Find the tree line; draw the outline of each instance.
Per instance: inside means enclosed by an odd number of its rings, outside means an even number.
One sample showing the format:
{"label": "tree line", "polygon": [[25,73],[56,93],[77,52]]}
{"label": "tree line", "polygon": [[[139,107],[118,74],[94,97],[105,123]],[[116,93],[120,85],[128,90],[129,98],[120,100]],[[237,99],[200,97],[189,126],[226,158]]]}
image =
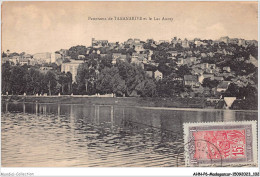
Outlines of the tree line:
{"label": "tree line", "polygon": [[25,93],[28,95],[43,94],[47,93],[50,95],[56,95],[60,93],[64,94],[68,94],[72,92],[72,77],[71,73],[62,73],[55,70],[50,70],[46,72],[41,71],[38,67],[30,67],[26,65],[21,66],[17,65],[18,66],[13,66],[8,63],[4,63],[2,66],[2,93],[5,94],[20,95]]}

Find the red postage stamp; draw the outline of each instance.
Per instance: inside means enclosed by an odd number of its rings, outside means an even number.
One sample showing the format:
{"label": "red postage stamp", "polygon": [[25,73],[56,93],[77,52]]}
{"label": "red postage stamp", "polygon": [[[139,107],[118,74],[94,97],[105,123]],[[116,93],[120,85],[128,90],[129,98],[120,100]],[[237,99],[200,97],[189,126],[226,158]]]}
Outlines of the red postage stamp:
{"label": "red postage stamp", "polygon": [[257,138],[256,121],[243,121],[241,122],[222,122],[200,123],[190,123],[184,124],[185,158],[185,166],[217,166],[237,164],[257,164]]}

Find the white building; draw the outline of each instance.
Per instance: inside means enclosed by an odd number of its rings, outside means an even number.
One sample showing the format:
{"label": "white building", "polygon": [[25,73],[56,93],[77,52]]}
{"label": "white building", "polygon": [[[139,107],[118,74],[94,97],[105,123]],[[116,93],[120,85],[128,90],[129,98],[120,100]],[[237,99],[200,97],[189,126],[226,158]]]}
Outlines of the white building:
{"label": "white building", "polygon": [[57,59],[60,59],[61,57],[61,55],[56,53],[51,53],[51,63],[56,63]]}
{"label": "white building", "polygon": [[46,63],[50,63],[51,61],[51,53],[47,52],[43,53],[37,53],[33,55],[33,59],[35,59],[39,64]]}
{"label": "white building", "polygon": [[72,75],[72,82],[76,82],[76,78],[78,67],[79,65],[83,63],[83,60],[71,60],[71,62],[67,63],[63,63],[61,66],[61,72],[66,72],[64,73],[70,72]]}
{"label": "white building", "polygon": [[162,79],[163,78],[163,74],[159,71],[157,69],[154,73],[154,78],[158,80]]}

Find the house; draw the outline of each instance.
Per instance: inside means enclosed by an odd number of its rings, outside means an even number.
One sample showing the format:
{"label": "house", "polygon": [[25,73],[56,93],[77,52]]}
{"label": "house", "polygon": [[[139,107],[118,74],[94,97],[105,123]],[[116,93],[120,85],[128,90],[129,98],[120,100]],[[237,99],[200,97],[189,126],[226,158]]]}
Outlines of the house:
{"label": "house", "polygon": [[11,58],[9,58],[9,61],[12,63],[10,64],[16,65],[20,62],[19,61],[20,56],[14,56]]}
{"label": "house", "polygon": [[20,57],[19,60],[19,64],[22,65],[29,65],[30,61],[28,58],[26,58]]}
{"label": "house", "polygon": [[197,68],[193,68],[191,72],[193,75],[201,75],[205,72],[201,69],[196,67]]}
{"label": "house", "polygon": [[225,80],[224,79],[223,77],[219,76],[214,76],[214,80],[221,81]]}
{"label": "house", "polygon": [[134,43],[140,44],[139,43],[142,41],[139,39],[134,39]]}
{"label": "house", "polygon": [[169,53],[171,57],[175,57],[179,54],[178,53],[177,51],[170,51],[167,53]]}
{"label": "house", "polygon": [[113,53],[112,55],[112,59],[115,60],[127,61],[126,60],[126,55],[124,55],[120,53]]}
{"label": "house", "polygon": [[204,74],[206,73],[199,75],[198,78],[199,82],[202,84],[204,79],[209,78],[210,80],[214,80],[214,75],[212,74]]}
{"label": "house", "polygon": [[158,44],[167,43],[169,43],[169,40],[159,40]]}
{"label": "house", "polygon": [[43,53],[37,53],[33,55],[33,57],[37,62],[38,63],[40,64],[45,63],[51,63],[51,53],[47,52]]}
{"label": "house", "polygon": [[201,53],[201,57],[204,58],[208,57],[207,56],[207,54],[205,53]]}
{"label": "house", "polygon": [[208,67],[211,69],[216,69],[216,65],[214,64],[208,64]]}
{"label": "house", "polygon": [[113,49],[117,47],[117,43],[109,43],[110,50],[111,49]]}
{"label": "house", "polygon": [[132,58],[131,61],[131,63],[135,64],[139,64],[138,65],[142,63],[142,61],[141,61],[137,58]]}
{"label": "house", "polygon": [[229,43],[229,37],[227,36],[223,37],[222,36],[219,40],[220,42]]}
{"label": "house", "polygon": [[198,76],[196,75],[184,75],[184,85],[187,86],[195,87],[199,87],[200,85],[198,78]]}
{"label": "house", "polygon": [[182,58],[178,58],[177,63],[177,65],[184,65],[184,59]]}
{"label": "house", "polygon": [[55,53],[51,53],[51,63],[56,63],[58,59],[61,59],[62,58],[61,54]]}
{"label": "house", "polygon": [[246,60],[246,63],[251,63],[256,67],[258,67],[258,60],[255,58],[250,54],[249,59],[250,60]]}
{"label": "house", "polygon": [[151,56],[153,55],[153,50],[148,50],[148,58],[146,59],[151,60]]}
{"label": "house", "polygon": [[77,71],[79,66],[79,65],[83,63],[83,60],[71,60],[71,62],[65,63],[64,62],[61,66],[61,72],[66,72],[64,73],[70,72],[72,75],[72,81],[75,82],[76,82]]}
{"label": "house", "polygon": [[228,88],[230,84],[230,81],[223,81],[219,83],[217,87],[217,92],[225,92]]}
{"label": "house", "polygon": [[115,65],[117,61],[116,59],[112,59],[112,64]]}
{"label": "house", "polygon": [[231,71],[230,67],[223,67],[223,71],[230,72],[231,72]]}
{"label": "house", "polygon": [[209,64],[207,63],[202,63],[198,65],[200,66],[200,68],[204,69],[209,68]]}
{"label": "house", "polygon": [[214,80],[214,74],[203,74],[204,78],[205,80],[205,78],[209,78],[210,80]]}
{"label": "house", "polygon": [[157,69],[154,73],[154,78],[157,80],[159,80],[163,78],[163,74],[159,71]]}
{"label": "house", "polygon": [[136,44],[135,42],[134,47],[135,51],[139,53],[143,52],[145,49],[143,48],[143,44]]}
{"label": "house", "polygon": [[196,57],[188,57],[184,60],[184,64],[188,64],[186,65],[190,66],[196,63],[197,59],[196,61]]}
{"label": "house", "polygon": [[9,58],[7,57],[3,57],[2,60],[2,64],[5,63],[9,62]]}
{"label": "house", "polygon": [[85,58],[85,56],[83,55],[78,55],[78,59],[80,60],[84,60]]}
{"label": "house", "polygon": [[189,48],[190,47],[189,42],[186,38],[182,41],[182,43],[181,44],[183,48]]}

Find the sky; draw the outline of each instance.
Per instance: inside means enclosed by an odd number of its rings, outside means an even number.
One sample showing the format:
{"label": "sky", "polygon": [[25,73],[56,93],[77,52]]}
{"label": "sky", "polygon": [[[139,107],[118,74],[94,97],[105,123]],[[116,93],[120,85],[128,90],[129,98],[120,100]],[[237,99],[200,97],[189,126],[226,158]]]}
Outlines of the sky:
{"label": "sky", "polygon": [[[169,40],[176,36],[182,39],[192,39],[197,37],[203,39],[218,39],[223,36],[228,36],[232,38],[241,38],[249,40],[258,40],[258,11],[257,2],[2,2],[2,52],[8,49],[12,52],[25,52],[31,54],[42,52],[53,52],[62,49],[68,49],[73,46],[78,45],[90,46],[92,38],[103,40],[109,40],[109,42],[123,42],[130,38],[137,38],[144,40],[151,38],[155,40]],[[114,20],[115,17],[130,17],[145,17],[149,20],[122,21]],[[92,18],[112,18],[113,20],[89,20],[90,16]],[[172,18],[172,20],[153,20],[165,18]]]}

